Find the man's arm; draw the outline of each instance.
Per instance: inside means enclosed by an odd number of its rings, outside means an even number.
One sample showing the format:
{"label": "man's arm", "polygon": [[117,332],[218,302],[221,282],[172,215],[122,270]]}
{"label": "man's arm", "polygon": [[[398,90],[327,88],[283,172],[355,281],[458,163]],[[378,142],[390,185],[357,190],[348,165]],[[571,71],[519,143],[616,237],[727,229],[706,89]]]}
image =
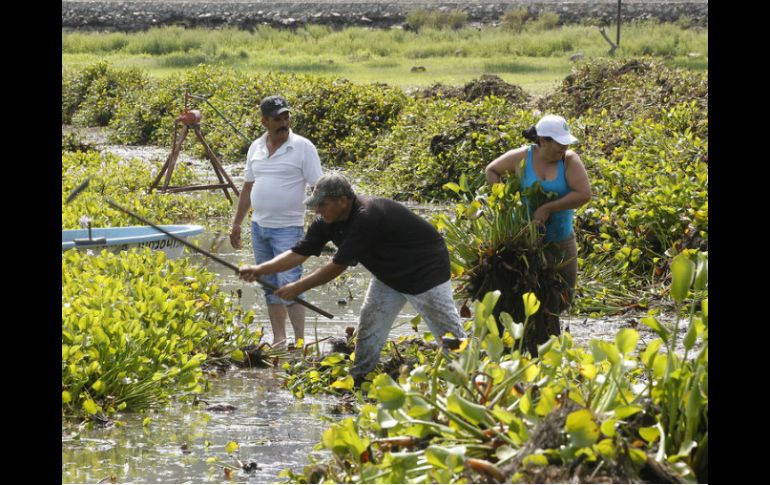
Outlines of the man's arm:
{"label": "man's arm", "polygon": [[297,281],[289,284],[275,291],[275,295],[285,300],[293,300],[298,295],[312,288],[322,285],[331,281],[345,271],[347,266],[330,262],[318,269],[308,276]]}
{"label": "man's arm", "polygon": [[288,250],[283,253],[264,263],[257,265],[246,265],[239,268],[239,274],[240,278],[250,282],[256,280],[256,277],[267,274],[282,272],[301,264],[309,258],[309,256],[304,256],[294,252],[292,250]]}
{"label": "man's arm", "polygon": [[241,226],[244,218],[247,214],[251,204],[251,192],[254,182],[245,182],[241,190],[236,211],[236,212],[230,234],[230,241],[233,248],[239,249],[242,247],[241,242]]}

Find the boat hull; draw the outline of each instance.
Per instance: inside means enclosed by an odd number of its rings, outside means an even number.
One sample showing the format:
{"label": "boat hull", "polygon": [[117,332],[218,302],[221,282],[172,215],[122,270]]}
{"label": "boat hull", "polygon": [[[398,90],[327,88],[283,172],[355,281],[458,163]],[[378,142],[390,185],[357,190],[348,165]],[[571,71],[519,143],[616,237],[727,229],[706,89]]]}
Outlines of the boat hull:
{"label": "boat hull", "polygon": [[[91,228],[91,240],[87,229],[67,230],[62,230],[62,252],[72,249],[98,251],[104,249],[113,252],[125,251],[134,248],[143,248],[147,247],[155,251],[163,251],[169,259],[179,258],[183,253],[184,244],[149,226],[131,226],[115,228]],[[185,240],[189,237],[203,233],[203,226],[191,225],[165,225],[160,227],[172,234]]]}

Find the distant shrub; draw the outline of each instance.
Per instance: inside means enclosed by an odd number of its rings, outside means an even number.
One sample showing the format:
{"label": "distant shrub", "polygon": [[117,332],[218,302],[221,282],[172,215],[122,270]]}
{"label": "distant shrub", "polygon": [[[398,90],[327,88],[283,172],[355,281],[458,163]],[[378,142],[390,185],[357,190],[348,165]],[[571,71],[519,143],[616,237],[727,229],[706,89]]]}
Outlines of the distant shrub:
{"label": "distant shrub", "polygon": [[690,16],[682,15],[676,20],[675,24],[679,27],[684,30],[686,30],[692,27],[693,25],[693,20]]}
{"label": "distant shrub", "polygon": [[62,124],[75,124],[81,126],[106,126],[113,117],[120,99],[126,95],[128,91],[139,88],[147,83],[147,76],[138,69],[115,69],[106,62],[99,62],[78,71],[65,70],[62,74]]}
{"label": "distant shrub", "polygon": [[459,29],[467,23],[468,15],[466,12],[459,10],[452,10],[447,12],[432,10],[427,10],[419,9],[408,12],[406,18],[406,24],[411,29],[417,31],[423,28],[445,29],[449,28],[454,29]]}
{"label": "distant shrub", "polygon": [[188,31],[180,27],[171,27],[163,29],[154,28],[130,38],[129,43],[125,46],[125,50],[130,53],[137,54],[161,55],[176,52],[188,52],[195,49],[200,49],[203,44],[203,38],[194,30]]}
{"label": "distant shrub", "polygon": [[550,30],[554,29],[559,26],[560,22],[560,18],[558,14],[554,12],[549,11],[541,12],[537,19],[528,23],[531,30],[536,31],[541,31]]}
{"label": "distant shrub", "polygon": [[519,8],[506,11],[500,18],[501,27],[519,33],[522,31],[526,22],[529,17],[529,11],[525,8]]}

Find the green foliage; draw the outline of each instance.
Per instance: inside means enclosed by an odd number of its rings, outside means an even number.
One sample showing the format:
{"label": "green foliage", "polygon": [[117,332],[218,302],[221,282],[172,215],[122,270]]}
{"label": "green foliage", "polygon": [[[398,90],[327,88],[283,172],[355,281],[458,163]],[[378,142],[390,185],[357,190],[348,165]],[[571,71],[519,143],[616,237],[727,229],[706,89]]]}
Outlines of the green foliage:
{"label": "green foliage", "polygon": [[685,103],[695,102],[699,113],[698,120],[703,123],[707,121],[708,81],[707,73],[699,73],[686,69],[669,69],[659,61],[649,58],[624,60],[594,60],[581,65],[570,75],[566,77],[557,90],[540,101],[539,108],[543,111],[558,113],[568,118],[581,117],[589,111],[604,112],[605,120],[629,120],[650,117],[656,120],[665,115],[666,110]]}
{"label": "green foliage", "polygon": [[[80,65],[88,55],[121,59],[138,58],[145,67],[155,58],[163,58],[170,55],[222,60],[238,66],[248,57],[250,66],[270,67],[281,61],[291,65],[295,59],[334,59],[335,64],[342,63],[346,58],[399,59],[415,45],[429,48],[444,45],[452,45],[451,56],[458,49],[471,58],[508,57],[512,55],[539,55],[533,48],[556,39],[558,43],[571,42],[575,50],[583,51],[587,58],[606,56],[607,44],[592,25],[564,25],[557,29],[558,15],[552,12],[542,14],[540,19],[532,20],[526,9],[506,11],[501,18],[501,28],[464,26],[468,17],[462,12],[416,11],[410,14],[414,19],[414,24],[424,28],[417,32],[400,29],[373,29],[350,27],[338,30],[326,26],[310,25],[291,30],[259,25],[252,31],[229,28],[215,29],[167,27],[132,33],[80,32],[62,32],[62,53],[66,65],[68,57]],[[703,28],[688,26],[686,21],[664,24],[648,21],[624,24],[622,44],[617,54],[625,57],[648,55],[687,58],[691,52],[708,58],[708,30]],[[343,64],[341,72],[348,71]]]}
{"label": "green foliage", "polygon": [[594,156],[584,155],[595,198],[584,211],[578,211],[578,221],[580,244],[587,265],[599,266],[610,257],[618,262],[618,274],[631,273],[636,275],[659,276],[666,268],[663,263],[666,255],[672,255],[684,248],[705,248],[708,240],[708,198],[707,129],[697,103],[693,101],[661,112],[657,122],[645,117],[636,118],[630,123],[619,121],[606,123],[607,112],[589,112],[582,118],[585,131],[584,143],[598,151]]}
{"label": "green foliage", "polygon": [[525,23],[529,17],[529,13],[527,8],[518,8],[507,10],[500,19],[501,26],[505,29],[510,30],[517,33],[521,33],[524,27]]}
{"label": "green foliage", "polygon": [[76,133],[72,132],[66,134],[66,136],[62,131],[62,152],[83,152],[94,151],[95,147],[81,139]]}
{"label": "green foliage", "polygon": [[160,28],[152,28],[133,38],[124,48],[128,53],[138,54],[161,55],[176,52],[182,52],[186,53],[202,47],[204,41],[202,37],[195,34],[195,32],[178,26]]}
{"label": "green foliage", "polygon": [[[500,297],[492,312],[500,321],[499,329],[491,331],[501,337],[505,329],[512,337],[519,338],[511,324],[524,322],[520,346],[536,356],[537,346],[548,340],[550,334],[558,334],[559,329],[554,327],[554,321],[549,312],[557,314],[566,306],[568,287],[558,271],[557,262],[545,256],[549,246],[541,241],[542,235],[530,218],[535,209],[554,197],[554,193],[545,193],[538,182],[521,192],[519,179],[512,173],[505,182],[492,185],[489,195],[485,189],[475,193],[468,189],[465,179],[461,177],[460,184],[447,184],[446,188],[458,193],[464,201],[456,205],[454,217],[440,213],[433,222],[444,235],[449,250],[453,276],[461,282],[454,291],[461,298],[476,300],[493,291],[498,292]],[[496,338],[488,343],[490,353],[492,348],[502,348],[503,342]],[[506,312],[509,325],[503,323],[502,312]],[[543,311],[536,313],[540,305],[540,299],[545,303]]]}
{"label": "green foliage", "polygon": [[140,410],[179,397],[200,394],[206,385],[200,366],[208,359],[225,356],[256,338],[244,326],[235,324],[237,320],[248,322],[252,315],[241,316],[241,309],[217,289],[216,275],[189,263],[187,259],[167,261],[163,253],[147,249],[116,254],[105,251],[95,255],[73,250],[62,254],[62,411],[67,417]]}
{"label": "green foliage", "polygon": [[366,161],[363,180],[375,191],[400,199],[443,199],[447,196],[442,186],[448,182],[456,181],[463,175],[467,176],[469,187],[478,187],[484,183],[483,167],[510,147],[525,143],[520,132],[536,121],[531,112],[511,106],[505,99],[489,96],[471,102],[448,99],[416,99],[407,104],[402,111],[397,124],[379,142]]}
{"label": "green foliage", "polygon": [[[367,85],[355,84],[343,79],[330,79],[274,73],[253,77],[228,69],[201,65],[184,73],[138,87],[125,95],[117,106],[117,114],[109,125],[113,129],[112,142],[131,144],[169,144],[173,141],[174,119],[182,112],[185,89],[189,89],[191,94],[206,95],[211,103],[250,140],[257,139],[264,130],[258,108],[261,98],[281,92],[292,106],[293,130],[310,139],[316,144],[324,162],[333,165],[341,165],[361,159],[374,145],[378,136],[388,129],[406,101],[406,95],[400,90],[381,85]],[[223,157],[224,163],[242,161],[250,144],[234,131],[208,104],[193,100],[191,107],[202,111],[205,135],[211,147]],[[193,137],[188,137],[184,146],[203,156],[205,148]]]}
{"label": "green foliage", "polygon": [[[206,193],[198,192],[186,194],[163,194],[156,191],[147,193],[156,173],[161,169],[161,162],[148,163],[139,159],[124,160],[114,154],[89,152],[62,153],[62,229],[78,229],[81,216],[90,216],[94,227],[115,227],[136,225],[136,219],[107,205],[104,198],[111,198],[124,207],[158,224],[181,223],[200,218],[229,215],[233,208],[221,193],[210,192]],[[191,168],[180,162],[174,170],[173,183],[181,185],[188,185],[196,181]],[[93,176],[88,189],[68,204],[64,204],[66,197],[89,176]]]}
{"label": "green foliage", "polygon": [[[497,327],[492,312],[499,296],[491,293],[476,302],[468,338],[458,350],[447,353],[428,351],[423,363],[401,368],[398,377],[380,374],[354,394],[357,416],[330,426],[318,448],[327,449],[333,457],[305,469],[303,475],[285,473],[292,483],[326,482],[339,483],[473,483],[516,480],[540,483],[544,466],[564,474],[550,479],[562,482],[571,477],[582,482],[609,481],[630,483],[649,477],[648,459],[685,482],[702,481],[707,470],[708,428],[708,323],[707,300],[700,301],[696,292],[682,304],[690,303],[688,333],[694,334],[686,347],[698,351],[696,359],[674,354],[675,332],[663,333],[664,324],[650,325],[662,337],[639,349],[639,332],[623,328],[612,341],[592,339],[586,347],[576,347],[568,333],[541,345],[538,359],[521,354],[514,345],[501,353],[492,345]],[[705,268],[706,255],[692,253],[689,257],[699,262],[698,267]],[[668,353],[659,352],[664,339]]]}
{"label": "green foliage", "polygon": [[[668,277],[666,258],[686,248],[705,248],[708,240],[707,156],[708,148],[707,75],[681,69],[669,69],[653,59],[594,61],[581,65],[554,93],[537,103],[542,111],[565,115],[581,143],[575,147],[588,171],[594,199],[575,214],[583,284],[578,288],[576,303],[579,311],[615,312],[662,297],[661,293],[643,293]],[[252,140],[263,132],[257,107],[262,96],[282,92],[293,106],[294,130],[315,142],[325,165],[344,167],[355,175],[363,192],[401,199],[444,201],[449,193],[442,187],[464,176],[471,191],[485,185],[483,166],[509,150],[525,144],[521,131],[538,121],[527,97],[497,78],[485,77],[459,88],[436,85],[409,98],[402,90],[379,85],[353,83],[347,80],[275,73],[251,77],[230,69],[202,66],[168,78],[138,83],[117,101],[116,113],[110,122],[116,143],[171,143],[175,117],[182,111],[184,90],[211,95],[211,102]],[[207,140],[226,162],[241,161],[249,144],[232,130],[207,104],[193,101],[193,107],[203,112]],[[102,63],[78,74],[90,83],[122,76]],[[186,149],[202,154],[203,146],[189,136]],[[349,32],[351,42],[359,42],[362,31]],[[326,32],[305,33],[320,42]],[[83,214],[67,219],[69,227]],[[69,105],[63,96],[63,111]]]}
{"label": "green foliage", "polygon": [[333,353],[321,359],[309,358],[304,358],[298,361],[283,363],[282,368],[286,374],[285,384],[295,397],[302,398],[307,395],[322,393],[333,393],[335,389],[348,389],[348,384],[344,379],[349,376],[349,371],[352,366],[352,361],[349,356],[341,353]]}
{"label": "green foliage", "polygon": [[464,11],[455,9],[450,11],[416,9],[408,12],[406,16],[406,25],[410,28],[416,31],[427,28],[432,29],[453,29],[457,30],[465,25],[468,19],[468,14]]}
{"label": "green foliage", "polygon": [[529,23],[528,28],[534,31],[546,31],[554,29],[558,26],[560,22],[560,18],[558,14],[554,12],[550,11],[544,11],[539,14],[537,19]]}
{"label": "green foliage", "polygon": [[98,62],[79,71],[67,70],[62,71],[62,123],[83,126],[106,126],[115,114],[116,107],[120,99],[130,91],[145,85],[148,81],[146,75],[138,69],[115,69],[105,62]]}

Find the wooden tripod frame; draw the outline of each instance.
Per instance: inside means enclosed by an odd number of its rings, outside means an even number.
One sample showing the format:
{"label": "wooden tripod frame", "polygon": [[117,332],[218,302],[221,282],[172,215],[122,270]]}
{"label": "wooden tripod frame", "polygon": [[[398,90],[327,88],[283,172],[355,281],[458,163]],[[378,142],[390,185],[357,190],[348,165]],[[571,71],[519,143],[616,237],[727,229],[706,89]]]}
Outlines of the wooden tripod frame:
{"label": "wooden tripod frame", "polygon": [[[236,196],[240,195],[238,190],[205,139],[200,128],[200,111],[185,111],[175,122],[174,142],[172,151],[165,163],[150,187],[150,192],[157,188],[161,191],[170,193],[199,190],[222,189],[232,205],[233,201],[227,189],[232,189]],[[169,186],[170,180],[184,141],[191,127],[198,139],[203,145],[220,183],[211,185],[177,186]],[[165,180],[162,188],[158,187],[161,179],[165,175]],[[180,136],[179,131],[180,124],[182,128]]]}

